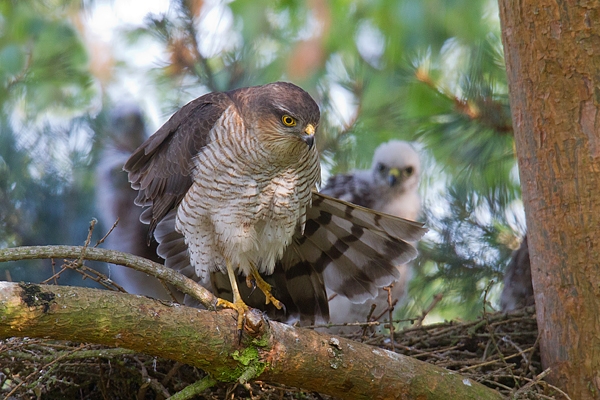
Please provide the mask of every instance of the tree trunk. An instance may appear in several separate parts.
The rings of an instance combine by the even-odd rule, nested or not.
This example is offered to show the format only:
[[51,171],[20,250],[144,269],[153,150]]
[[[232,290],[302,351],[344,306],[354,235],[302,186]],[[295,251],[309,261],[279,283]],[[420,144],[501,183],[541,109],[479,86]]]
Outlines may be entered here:
[[536,0],[499,0],[500,13],[515,137],[528,229],[528,236],[543,366],[552,368],[548,380],[565,390],[573,399],[600,398],[600,141],[600,3],[596,1]]

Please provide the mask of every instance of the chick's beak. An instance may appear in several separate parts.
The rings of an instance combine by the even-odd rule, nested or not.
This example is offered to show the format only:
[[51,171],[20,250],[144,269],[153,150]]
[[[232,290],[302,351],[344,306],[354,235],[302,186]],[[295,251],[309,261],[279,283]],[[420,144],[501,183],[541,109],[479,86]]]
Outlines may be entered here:
[[310,148],[312,148],[314,144],[314,139],[315,129],[313,125],[312,124],[308,124],[305,129],[304,131],[305,135],[302,136],[302,138],[309,147]]
[[394,186],[399,179],[398,179],[400,176],[400,171],[396,168],[391,168],[389,171],[388,178],[388,182],[389,186]]

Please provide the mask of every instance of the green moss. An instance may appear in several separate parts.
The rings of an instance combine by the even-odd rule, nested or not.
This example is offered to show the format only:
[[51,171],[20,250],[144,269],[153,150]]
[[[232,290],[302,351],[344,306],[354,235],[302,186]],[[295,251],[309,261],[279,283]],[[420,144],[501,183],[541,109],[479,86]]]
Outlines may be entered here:
[[257,338],[253,338],[252,342],[251,343],[256,346],[259,347],[266,347],[269,345],[269,341],[267,337],[266,336],[268,335],[263,335],[263,337]]
[[259,353],[256,347],[253,346],[242,349],[241,351],[237,350],[231,354],[232,358],[240,363],[235,369],[225,368],[219,368],[212,374],[215,379],[225,382],[233,382],[238,381],[241,383],[245,383],[250,380],[254,379],[261,375],[263,371],[267,368],[268,363],[264,362],[259,359]]
[[232,354],[232,358],[246,366],[250,365],[250,364],[254,359],[258,357],[258,351],[256,348],[252,347],[248,347],[248,348],[243,349],[241,353],[237,350]]
[[240,353],[237,349],[232,355],[233,358],[244,366],[245,366],[237,378],[240,383],[244,383],[259,376],[265,370],[267,363],[259,360],[259,353],[256,347],[253,346],[243,349]]

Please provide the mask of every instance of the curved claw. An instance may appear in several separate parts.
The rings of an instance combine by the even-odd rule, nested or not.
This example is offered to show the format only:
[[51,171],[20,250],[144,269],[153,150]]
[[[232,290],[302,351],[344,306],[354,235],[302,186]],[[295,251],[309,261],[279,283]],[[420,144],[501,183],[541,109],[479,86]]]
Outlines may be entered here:
[[257,288],[257,284],[255,279],[253,275],[248,275],[246,278],[246,284],[248,288],[251,288],[251,290],[249,294],[248,293],[248,298],[250,298],[256,289]]
[[250,308],[240,299],[238,299],[232,303],[226,300],[219,298],[217,301],[217,306],[219,306],[236,310],[238,312],[237,323],[237,328],[239,335],[239,339],[241,342],[241,333],[243,329],[245,318],[245,314]]

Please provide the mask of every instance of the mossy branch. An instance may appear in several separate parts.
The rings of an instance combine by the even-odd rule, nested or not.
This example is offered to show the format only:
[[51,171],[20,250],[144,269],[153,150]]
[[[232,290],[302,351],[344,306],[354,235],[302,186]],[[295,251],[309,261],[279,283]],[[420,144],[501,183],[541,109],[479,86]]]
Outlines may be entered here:
[[[231,310],[209,311],[191,308],[143,297],[96,289],[0,282],[0,337],[48,337],[53,339],[85,342],[125,348],[152,355],[171,359],[203,369],[218,381],[230,381],[254,379],[297,387],[347,399],[446,399],[450,398],[473,399],[503,399],[497,392],[458,374],[402,355],[356,342],[275,322],[263,323],[259,339],[244,334],[242,344],[238,343],[235,321],[235,312]],[[59,246],[0,250],[0,260],[30,258],[79,258],[82,248]],[[164,267],[121,253],[95,249],[86,249],[85,258],[132,265],[142,263],[147,274],[156,266],[157,270],[152,275],[163,278]]]

